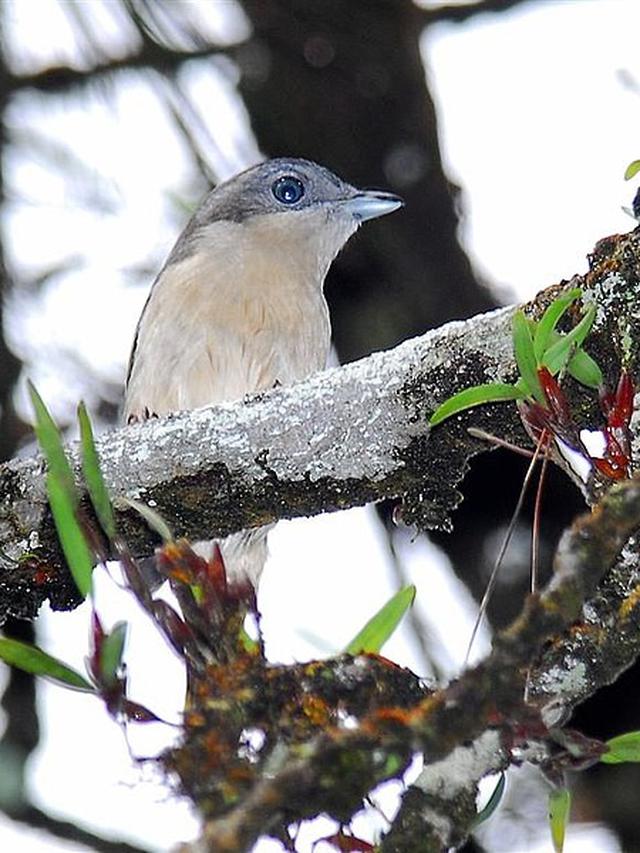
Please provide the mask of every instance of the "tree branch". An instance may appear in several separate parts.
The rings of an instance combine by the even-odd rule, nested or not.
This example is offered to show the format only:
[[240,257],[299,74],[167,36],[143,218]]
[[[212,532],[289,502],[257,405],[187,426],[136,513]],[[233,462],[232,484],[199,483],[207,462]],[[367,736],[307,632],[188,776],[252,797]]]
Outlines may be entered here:
[[34,89],[41,92],[52,93],[66,92],[72,89],[92,83],[98,78],[129,70],[152,69],[167,73],[174,73],[184,63],[191,60],[219,55],[228,55],[228,51],[210,45],[184,50],[168,47],[146,39],[139,48],[120,58],[113,58],[97,63],[85,69],[64,65],[47,67],[32,73],[15,74],[7,73],[6,82],[9,91],[14,92],[26,89]]
[[[342,368],[323,372],[301,384],[248,398],[244,402],[184,413],[115,431],[98,439],[98,451],[111,495],[136,497],[153,505],[180,536],[201,539],[265,524],[280,518],[317,514],[386,498],[402,498],[405,523],[451,529],[450,514],[463,498],[458,489],[472,456],[487,447],[466,433],[469,423],[516,442],[528,442],[514,406],[501,404],[480,407],[430,432],[427,417],[439,402],[460,388],[482,382],[515,379],[510,330],[511,308],[506,308],[444,327]],[[0,553],[17,562],[5,564],[1,588],[5,593],[0,614],[33,615],[46,596],[56,608],[74,604],[74,591],[62,562],[45,494],[42,458],[12,460],[0,468]],[[588,342],[613,387],[624,359],[638,384],[639,330],[632,313],[635,300],[640,300],[640,231],[601,241],[591,257],[591,270],[583,277],[575,276],[570,285],[584,288],[584,299],[598,305],[598,315]],[[135,555],[151,554],[156,539],[136,513],[129,509],[118,511],[120,529]],[[568,381],[565,385],[579,423],[594,427],[602,422],[596,395]],[[565,283],[541,292],[528,309],[538,315]],[[69,447],[78,469],[77,446]]]
[[[571,625],[570,636],[575,632],[575,621],[585,601],[591,598],[618,553],[620,557],[606,580],[628,559],[629,537],[640,526],[640,478],[615,486],[591,516],[583,516],[564,534],[554,560],[554,575],[542,596],[529,596],[521,614],[508,629],[496,637],[491,655],[477,669],[462,676],[459,683],[478,681],[476,672],[488,668],[494,693],[485,694],[481,684],[473,684],[473,699],[470,703],[476,713],[482,716],[483,698],[494,701],[498,716],[514,723],[519,719],[525,731],[531,721],[523,701],[519,712],[516,699],[524,687],[528,660],[534,662],[543,645],[544,635],[566,637],[561,631]],[[487,774],[505,769],[512,763],[508,740],[493,726],[483,725],[482,733],[466,730],[468,745],[462,735],[451,753],[427,766],[415,784],[410,787],[384,850],[407,849],[397,839],[420,837],[420,832],[440,830],[437,837],[442,849],[459,844],[471,830],[476,810],[468,802],[475,803],[476,783]],[[613,678],[602,678],[612,664],[602,654],[592,663],[599,666],[600,679],[593,678],[586,691],[580,670],[585,666],[576,656],[563,681],[556,662],[549,668],[544,654],[530,676],[528,701],[540,709],[544,725],[552,728],[562,723],[577,704]],[[504,678],[510,679],[517,705],[512,705]],[[463,703],[463,696],[458,693],[455,700]],[[632,654],[638,655],[637,644]],[[627,666],[636,658],[630,657]]]
[[[97,447],[111,494],[134,496],[155,506],[179,534],[197,539],[270,522],[274,519],[334,510],[385,497],[402,498],[404,519],[422,526],[449,525],[449,515],[461,498],[457,489],[470,460],[483,446],[466,432],[469,423],[515,441],[526,441],[514,406],[484,406],[429,432],[426,419],[437,403],[459,389],[482,381],[515,379],[510,328],[511,308],[450,325],[348,366],[322,373],[296,387],[276,389],[238,403],[150,421],[100,437]],[[303,799],[317,784],[317,772],[329,773],[347,749],[364,762],[374,744],[390,751],[402,764],[417,745],[431,762],[419,785],[412,788],[386,847],[391,851],[415,835],[415,821],[428,823],[434,848],[445,839],[454,844],[470,825],[475,781],[506,762],[510,745],[505,736],[528,726],[552,726],[563,720],[568,710],[631,663],[639,652],[640,570],[633,533],[640,519],[640,486],[632,479],[606,495],[598,512],[582,519],[560,548],[552,582],[540,597],[532,596],[511,628],[497,637],[491,657],[451,685],[421,701],[408,714],[370,711],[356,730],[342,729],[324,734],[291,756],[278,774],[263,780],[232,814],[214,818],[208,828],[219,838],[252,837],[266,821],[264,809],[272,801],[276,823],[282,797],[293,785]],[[42,459],[35,457],[10,462],[0,469],[0,547],[10,560],[0,582],[5,612],[32,613],[47,594],[56,606],[67,607],[74,603],[45,500]],[[590,259],[591,271],[571,281],[598,310],[588,344],[612,387],[623,364],[638,385],[639,328],[633,312],[640,299],[640,230],[600,241]],[[565,379],[565,388],[578,424],[600,426],[597,396]],[[121,533],[137,554],[149,553],[154,538],[134,512],[118,512]],[[537,706],[525,705],[522,696],[524,668],[551,635],[556,637],[533,673],[530,694]],[[351,781],[354,802],[379,776],[380,768],[374,765]],[[540,293],[527,310],[536,317],[567,282]],[[583,604],[623,546],[622,556],[579,619]],[[437,821],[453,813],[457,816],[448,829]],[[487,733],[497,726],[502,734],[498,744]],[[631,429],[638,444],[637,415]],[[458,783],[444,786],[437,781],[448,778]],[[70,448],[77,469],[77,447]],[[558,636],[573,621],[571,632]],[[202,765],[189,759],[187,768]]]
[[113,840],[105,838],[85,829],[73,822],[55,818],[33,805],[24,805],[16,808],[6,807],[3,813],[12,820],[32,829],[37,829],[51,837],[68,841],[74,845],[82,845],[98,853],[148,853],[148,849],[119,840]]
[[[615,485],[593,513],[582,516],[563,537],[555,557],[553,578],[541,594],[529,595],[518,619],[496,637],[490,657],[443,689],[422,695],[413,675],[389,666],[383,658],[345,656],[324,662],[309,662],[292,680],[289,668],[269,667],[255,658],[230,668],[234,678],[224,680],[224,696],[220,691],[220,671],[212,668],[194,694],[193,722],[187,721],[184,740],[166,762],[209,819],[205,831],[206,848],[217,852],[246,850],[263,833],[276,827],[284,814],[290,822],[325,812],[336,819],[357,809],[365,793],[384,779],[401,776],[413,751],[423,752],[427,766],[418,784],[409,789],[399,818],[381,845],[382,851],[436,851],[458,846],[467,837],[475,812],[475,782],[496,764],[516,761],[517,752],[539,739],[541,764],[555,767],[553,754],[555,710],[526,703],[524,691],[528,668],[548,639],[569,627],[630,536],[640,526],[640,477]],[[222,749],[236,741],[235,729],[257,727],[263,729],[268,752],[234,775],[247,790],[229,793],[228,774],[219,767],[203,778],[200,768],[212,766],[209,732],[216,731],[215,756],[228,754],[237,767],[237,750]],[[354,690],[354,676],[365,682],[368,669],[376,667],[375,688],[367,697]],[[331,695],[331,709],[341,708],[351,716],[352,724],[346,727],[332,716],[320,689]],[[295,699],[275,685],[281,677],[296,688]],[[229,800],[217,796],[223,778]],[[581,758],[580,754],[560,755],[560,762]],[[403,677],[411,691],[399,689]],[[358,696],[362,706],[352,707]]]
[[461,23],[479,14],[488,12],[501,13],[525,3],[533,5],[532,0],[477,0],[477,2],[459,3],[448,5],[423,8],[423,14],[427,25],[443,22]]
[[[456,323],[343,368],[324,372],[295,387],[277,389],[242,402],[150,421],[101,436],[96,443],[110,494],[134,496],[153,505],[180,536],[198,539],[264,524],[279,518],[308,515],[357,505],[387,497],[407,496],[406,515],[429,524],[448,524],[448,513],[461,499],[455,487],[463,475],[468,456],[482,445],[459,434],[460,448],[450,448],[443,432],[430,443],[427,416],[461,370],[465,383],[506,377],[512,370],[509,325],[510,309],[504,309],[466,323]],[[42,591],[56,598],[60,559],[45,492],[41,457],[12,461],[0,469],[0,550],[18,560],[28,552],[55,569]],[[121,530],[135,554],[150,553],[156,541],[141,519],[130,510],[118,513]],[[15,568],[14,583],[33,583],[32,576]],[[424,473],[435,468],[441,473],[431,481]],[[78,468],[78,447],[69,447]],[[501,416],[517,423],[504,406]],[[507,425],[499,427],[492,418],[492,428],[510,432]]]

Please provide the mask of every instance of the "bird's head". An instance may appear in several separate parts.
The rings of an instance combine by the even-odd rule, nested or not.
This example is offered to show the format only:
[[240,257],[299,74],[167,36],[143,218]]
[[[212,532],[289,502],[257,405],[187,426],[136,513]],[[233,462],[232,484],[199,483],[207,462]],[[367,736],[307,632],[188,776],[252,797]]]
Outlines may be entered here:
[[313,255],[323,275],[334,257],[362,222],[387,214],[402,206],[402,200],[394,194],[376,190],[360,190],[342,180],[329,170],[311,161],[294,158],[278,158],[258,164],[235,176],[212,190],[194,216],[173,253],[172,262],[182,259],[178,255],[192,243],[206,241],[208,231],[213,238],[221,222],[241,226],[236,233],[237,239],[250,238],[260,240],[276,249]]

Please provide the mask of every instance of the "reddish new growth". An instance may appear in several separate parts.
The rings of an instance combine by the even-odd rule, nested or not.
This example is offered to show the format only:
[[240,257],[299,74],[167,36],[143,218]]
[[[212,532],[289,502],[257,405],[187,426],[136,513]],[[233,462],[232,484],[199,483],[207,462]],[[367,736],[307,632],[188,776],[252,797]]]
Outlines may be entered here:
[[156,554],[156,563],[161,573],[169,579],[182,611],[183,618],[175,628],[182,630],[179,637],[189,669],[202,670],[206,662],[213,658],[220,662],[235,660],[239,650],[245,650],[243,624],[248,611],[257,615],[255,592],[249,581],[229,582],[220,550],[216,543],[211,560],[205,560],[194,552],[185,539],[165,544]]
[[519,403],[519,409],[525,426],[535,441],[544,449],[548,446],[552,438],[556,438],[571,447],[577,450],[580,444],[579,432],[573,421],[569,404],[563,391],[555,378],[544,365],[537,368],[537,375],[545,397],[546,406],[531,400],[524,400]]
[[546,401],[546,407],[535,401],[526,400],[519,403],[520,412],[527,430],[542,450],[547,449],[552,439],[557,439],[587,459],[601,475],[612,480],[620,480],[630,476],[631,459],[630,428],[635,390],[632,379],[626,371],[621,372],[615,392],[610,392],[604,386],[600,392],[600,406],[607,423],[602,430],[605,441],[604,456],[594,457],[586,447],[580,436],[580,430],[575,422],[567,399],[559,384],[546,367],[538,367],[537,373]]
[[376,849],[371,843],[341,831],[333,835],[321,838],[314,842],[312,850],[315,851],[317,846],[322,843],[326,843],[331,845],[340,853],[367,853],[372,852]]
[[92,610],[92,636],[91,653],[86,663],[92,680],[110,715],[119,721],[156,722],[161,721],[155,714],[145,707],[127,698],[127,679],[124,665],[121,659],[121,654],[116,656],[113,661],[109,661],[108,644],[113,641],[114,634],[110,635],[105,631],[97,612]]
[[[297,762],[307,755],[315,756],[307,772],[289,789],[285,780],[281,791],[282,803],[271,804],[279,818],[268,828],[279,837],[287,837],[286,825],[325,813],[342,822],[360,809],[368,792],[386,778],[401,777],[413,753],[409,744],[393,742],[392,761],[380,761],[380,752],[369,747],[388,730],[387,719],[407,725],[407,710],[430,693],[420,680],[377,655],[345,656],[331,660],[284,666],[266,660],[261,640],[253,641],[244,632],[245,616],[255,610],[255,595],[248,583],[233,583],[227,578],[222,556],[217,548],[210,562],[200,558],[185,541],[167,543],[156,553],[156,565],[171,583],[182,609],[182,619],[174,611],[170,622],[164,613],[160,625],[187,662],[188,694],[180,743],[159,757],[161,763],[208,820],[221,818],[248,801],[261,786],[268,785],[285,753]],[[370,843],[341,831],[327,840],[339,850],[367,851]],[[351,730],[344,722],[360,723],[359,740],[345,757],[341,752],[342,737]]]
[[622,371],[618,383],[615,394],[609,392],[605,389],[601,392],[600,399],[601,408],[606,418],[606,425],[603,430],[606,443],[604,459],[593,459],[596,468],[605,476],[614,480],[630,477],[631,450],[630,445],[630,432],[629,427],[632,415],[635,390],[632,379],[626,371]]

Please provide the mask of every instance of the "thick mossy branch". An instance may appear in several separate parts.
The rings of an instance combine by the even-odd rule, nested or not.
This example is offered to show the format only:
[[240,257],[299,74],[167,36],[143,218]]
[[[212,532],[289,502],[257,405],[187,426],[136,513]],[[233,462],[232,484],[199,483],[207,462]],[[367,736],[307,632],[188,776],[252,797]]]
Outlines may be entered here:
[[[455,384],[505,377],[513,372],[509,327],[510,308],[461,323],[456,323],[340,369],[326,371],[295,387],[280,388],[237,404],[195,411],[128,427],[97,438],[97,446],[107,486],[113,496],[132,496],[155,507],[177,535],[199,540],[284,518],[341,509],[389,497],[403,498],[408,522],[448,525],[450,512],[462,498],[455,487],[462,479],[469,457],[483,446],[458,428],[450,440],[444,428],[431,443],[427,416]],[[43,462],[39,457],[13,461],[0,468],[0,550],[18,563],[13,570],[8,562],[0,582],[12,596],[10,607],[23,613],[35,612],[38,598],[49,596],[55,606],[65,606],[60,558],[44,491]],[[135,554],[151,553],[157,541],[140,517],[130,509],[116,513],[119,529]],[[480,424],[508,435],[518,428],[516,415],[505,408],[477,414]],[[77,448],[70,447],[77,469]],[[28,565],[22,562],[27,554],[33,555]],[[44,582],[34,582],[36,570]]]
[[[422,527],[448,525],[470,457],[485,447],[466,433],[470,424],[505,438],[526,441],[514,406],[497,404],[472,410],[429,432],[428,416],[442,400],[463,387],[487,381],[514,381],[509,308],[446,327],[338,370],[324,372],[293,388],[280,388],[240,403],[150,421],[100,437],[97,448],[111,495],[134,497],[152,505],[178,534],[197,540],[284,518],[340,509],[387,497],[402,498],[404,520]],[[565,537],[558,551],[553,580],[541,595],[529,598],[519,618],[496,639],[491,657],[447,687],[402,706],[358,708],[356,727],[330,723],[313,734],[287,741],[268,767],[224,814],[218,814],[208,789],[200,806],[210,821],[205,832],[222,849],[245,849],[261,832],[295,818],[283,807],[295,797],[308,817],[316,808],[342,819],[371,785],[400,773],[413,750],[423,751],[429,765],[418,785],[411,790],[383,850],[411,850],[418,820],[432,848],[457,844],[469,830],[474,787],[482,775],[506,763],[517,732],[525,731],[543,738],[548,726],[634,661],[639,650],[640,574],[635,533],[640,523],[640,485],[633,479],[608,492],[603,482],[593,482],[585,492],[592,500],[604,495],[595,513],[580,520]],[[32,616],[47,596],[56,607],[72,607],[76,600],[60,555],[45,497],[42,459],[15,460],[0,468],[0,611]],[[613,387],[623,366],[639,385],[637,306],[640,302],[640,234],[635,232],[601,241],[592,257],[590,273],[544,291],[526,310],[536,317],[567,286],[582,288],[584,302],[597,306],[597,317],[586,345]],[[117,512],[118,529],[136,554],[148,554],[157,543],[143,521],[130,510]],[[601,426],[597,395],[567,380],[564,386],[578,425]],[[326,797],[333,779],[338,792],[345,775],[332,779],[336,768],[349,771],[349,803]],[[525,673],[533,663],[529,706],[522,701]],[[638,439],[637,417],[632,426],[635,462]],[[322,779],[324,795],[317,803],[312,796]],[[179,753],[170,767],[180,774],[181,765]],[[345,662],[321,663],[329,671]],[[70,448],[77,471],[79,454]]]
[[[404,521],[423,527],[450,527],[450,515],[462,498],[459,487],[471,457],[487,447],[466,433],[470,423],[509,440],[526,441],[514,406],[503,403],[480,407],[428,431],[428,416],[442,400],[463,387],[489,381],[515,380],[510,329],[510,308],[449,325],[345,367],[326,371],[295,387],[277,389],[236,404],[184,413],[119,430],[99,437],[98,451],[111,494],[134,496],[155,506],[179,536],[202,539],[275,520],[345,508],[384,498],[402,498]],[[31,616],[47,596],[56,608],[74,605],[73,589],[64,570],[44,492],[43,464],[40,457],[12,461],[0,468],[0,618],[8,611]],[[636,380],[638,343],[634,306],[640,301],[640,237],[638,231],[601,241],[592,257],[592,268],[586,276],[572,278],[571,287],[582,287],[586,302],[597,304],[598,313],[587,347],[598,359],[610,384],[614,384],[624,358]],[[119,529],[135,554],[150,553],[157,541],[137,514],[129,510],[118,512]],[[596,395],[568,381],[566,388],[581,424],[600,424]],[[538,317],[564,284],[542,292],[527,310]],[[77,470],[78,453],[71,447]]]
[[[168,756],[168,768],[177,774],[208,820],[206,836],[218,851],[247,850],[260,835],[288,823],[324,813],[347,822],[369,790],[383,780],[400,776],[414,750],[423,753],[428,766],[418,785],[409,789],[399,818],[382,844],[382,850],[446,849],[464,839],[474,815],[472,794],[475,782],[492,769],[496,760],[507,764],[510,748],[536,738],[543,742],[550,736],[548,709],[524,702],[525,674],[549,638],[573,624],[585,596],[590,596],[640,522],[640,478],[617,484],[592,514],[582,516],[564,536],[554,561],[554,576],[542,594],[529,596],[520,616],[496,638],[491,656],[447,687],[431,693],[421,691],[413,675],[371,658],[343,658],[303,665],[292,682],[293,668],[265,667],[256,657],[234,667],[232,678],[215,670],[199,683],[182,745]],[[239,772],[237,742],[241,731],[256,728],[264,731],[268,754]],[[358,708],[353,688],[370,680],[374,670],[375,691],[358,690]],[[238,780],[235,806],[230,807],[229,777]],[[274,682],[284,677],[294,692],[271,689]],[[233,775],[217,764],[226,755],[235,764]],[[350,726],[341,725],[339,709],[348,711]],[[416,839],[432,838],[431,846],[416,846]],[[214,770],[194,773],[194,767]],[[425,824],[416,834],[416,822]],[[219,794],[224,781],[225,798]],[[435,820],[440,809],[443,821]]]

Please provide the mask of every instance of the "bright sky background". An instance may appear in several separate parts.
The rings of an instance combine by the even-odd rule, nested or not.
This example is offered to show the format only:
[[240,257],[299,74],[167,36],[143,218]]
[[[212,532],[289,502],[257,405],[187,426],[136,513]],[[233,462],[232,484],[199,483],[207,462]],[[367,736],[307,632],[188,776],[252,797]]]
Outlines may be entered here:
[[[445,163],[450,177],[464,188],[462,236],[474,262],[487,278],[528,298],[541,288],[587,268],[585,257],[599,237],[634,226],[620,208],[629,204],[635,188],[621,180],[627,162],[640,157],[640,6],[636,0],[568,0],[528,5],[500,16],[486,15],[464,25],[433,28],[423,44],[428,76],[437,98]],[[177,217],[167,204],[167,190],[183,190],[187,175],[183,144],[168,125],[155,97],[133,78],[118,88],[112,107],[64,99],[44,110],[42,98],[25,95],[17,100],[8,120],[17,133],[31,130],[73,141],[73,150],[91,165],[88,179],[71,188],[36,159],[7,161],[8,180],[33,202],[13,204],[3,226],[11,263],[21,270],[41,271],[84,248],[89,262],[49,283],[41,297],[14,304],[10,320],[14,342],[24,357],[39,355],[31,374],[54,411],[63,418],[81,395],[92,401],[81,370],[60,382],[60,355],[81,353],[85,363],[119,386],[136,321],[146,295],[144,288],[131,286],[129,268],[143,257],[156,267],[178,234]],[[372,511],[361,509],[313,520],[281,523],[271,538],[271,557],[260,592],[268,650],[273,660],[303,659],[342,647],[395,589],[380,531]],[[165,801],[166,794],[150,781],[140,785],[120,732],[94,700],[45,685],[38,694],[46,731],[31,770],[35,796],[48,810],[165,851],[197,829],[183,805]],[[396,544],[412,581],[418,585],[417,605],[439,645],[438,664],[451,675],[461,663],[475,610],[468,596],[430,546],[398,531]],[[234,71],[225,65],[216,79],[191,64],[182,81],[199,99],[216,135],[216,162],[224,177],[258,158],[258,151],[243,139],[245,118],[233,98]],[[132,696],[168,716],[179,694],[180,668],[144,622],[136,619],[130,650],[144,649],[143,660],[132,659]],[[42,645],[80,668],[86,647],[87,611],[83,608],[72,614],[44,615]],[[42,0],[38,27],[13,5],[16,29],[28,36],[29,52],[39,56],[69,42],[51,0]],[[24,853],[73,849],[31,836],[0,821],[0,849]],[[604,829],[597,838],[581,830],[570,836],[567,852],[620,850]],[[389,658],[416,668],[420,657],[402,632],[384,649]],[[119,620],[129,607],[127,596],[107,588],[101,613]],[[490,850],[514,852],[508,824],[496,817]],[[137,728],[131,741],[136,754],[151,754],[154,734]],[[208,25],[225,28],[229,38],[243,29],[242,18],[219,15]],[[93,191],[105,201],[101,214],[89,215],[80,201]],[[543,816],[540,839],[533,839],[527,850],[550,850]],[[229,14],[230,3],[213,1],[206,10]],[[636,81],[636,91],[622,83],[621,69]],[[482,637],[475,654],[486,651],[488,638]],[[260,852],[280,849],[276,844],[262,844]],[[535,797],[543,797],[539,783],[532,781]],[[103,10],[104,32],[111,32]]]

